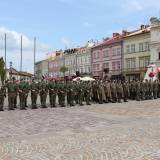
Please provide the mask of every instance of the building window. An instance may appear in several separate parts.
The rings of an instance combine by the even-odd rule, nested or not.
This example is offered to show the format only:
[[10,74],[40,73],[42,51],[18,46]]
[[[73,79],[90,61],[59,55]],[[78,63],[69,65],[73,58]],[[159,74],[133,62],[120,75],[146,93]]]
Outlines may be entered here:
[[131,53],[135,53],[135,44],[132,44],[131,47]]
[[121,68],[121,66],[120,61],[117,61],[117,70],[120,70]]
[[150,47],[149,42],[145,42],[145,51],[150,51]]
[[112,70],[116,70],[116,62],[112,62]]
[[148,66],[150,62],[150,56],[145,56],[147,57],[140,57],[139,60],[139,66],[140,68],[144,68]]
[[126,48],[126,54],[129,54],[130,52],[130,45],[127,45]]
[[144,43],[139,43],[139,52],[143,52],[144,51],[143,44]]
[[103,56],[104,58],[109,57],[109,50],[107,49],[105,50],[103,50]]
[[116,49],[114,47],[112,50],[112,56],[116,56]]
[[120,56],[121,54],[121,48],[119,46],[117,49],[117,56]]
[[103,68],[109,68],[109,63],[103,63]]
[[131,68],[134,68],[132,69],[136,68],[136,58],[131,58]]
[[124,60],[126,61],[126,69],[130,69],[130,59],[129,59]]

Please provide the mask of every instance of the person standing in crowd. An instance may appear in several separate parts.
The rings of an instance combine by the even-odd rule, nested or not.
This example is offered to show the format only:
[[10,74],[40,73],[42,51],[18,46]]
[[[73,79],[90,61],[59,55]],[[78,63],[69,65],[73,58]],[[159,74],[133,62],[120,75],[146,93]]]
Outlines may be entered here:
[[31,108],[33,109],[37,109],[37,101],[39,90],[38,82],[37,84],[34,79],[33,77],[32,82],[30,86],[31,92],[31,99],[32,103]]
[[41,104],[42,109],[43,108],[47,108],[46,103],[47,96],[48,92],[48,86],[43,77],[42,76],[41,82],[39,84],[39,92]]
[[117,95],[118,103],[121,103],[121,99],[125,98],[124,97],[123,88],[122,84],[120,80],[118,80],[116,84]]
[[128,102],[129,96],[130,95],[129,90],[129,84],[127,80],[125,81],[123,81],[122,84],[124,96],[124,102]]
[[25,100],[27,92],[26,94],[26,87],[24,79],[23,78],[20,80],[19,87],[19,96],[20,104],[20,108],[21,110],[25,110],[26,108]]
[[141,84],[139,80],[136,80],[135,84],[136,90],[136,100],[139,101],[140,101],[140,94],[141,88],[140,84]]
[[111,100],[111,94],[110,81],[108,80],[107,79],[104,83],[104,88],[106,100],[106,103],[109,103]]
[[144,84],[145,92],[145,100],[148,100],[149,98],[149,84],[147,78]]
[[157,99],[158,97],[158,82],[159,84],[158,80],[155,80],[153,83],[153,95],[154,99]]
[[103,104],[103,93],[104,89],[103,86],[104,88],[102,80],[100,80],[98,86],[99,86],[98,89],[98,94],[99,104]]
[[55,79],[51,79],[49,83],[48,82],[49,96],[50,104],[51,108],[56,107],[56,98],[57,90],[57,86],[54,80]]
[[84,94],[83,84],[81,80],[78,84],[77,88],[78,90],[78,96],[79,94],[78,98],[78,102],[80,106],[83,106]]
[[149,99],[152,99],[153,97],[153,80],[150,79],[148,85],[149,90],[148,94],[150,95],[148,95]]
[[18,86],[16,82],[16,80],[13,76],[12,81],[8,81],[8,84],[7,82],[6,86],[8,93],[8,110],[14,110],[15,108],[17,96],[18,90]]
[[73,86],[74,88],[72,81],[68,81],[66,85],[67,97],[67,104],[71,106],[74,106],[74,91]]
[[3,84],[0,88],[0,111],[4,111],[3,106],[4,108],[4,102],[6,95],[6,89],[4,85]]
[[90,94],[91,90],[90,83],[89,81],[85,82],[84,83],[84,96],[86,103],[86,105],[90,105]]
[[117,95],[116,84],[114,80],[112,80],[111,83],[111,93],[112,99],[112,103],[116,103],[117,101]]

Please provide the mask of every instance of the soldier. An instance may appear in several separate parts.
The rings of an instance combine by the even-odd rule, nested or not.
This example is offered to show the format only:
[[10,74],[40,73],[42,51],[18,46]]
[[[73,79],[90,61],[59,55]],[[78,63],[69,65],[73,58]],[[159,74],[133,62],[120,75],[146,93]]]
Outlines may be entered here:
[[86,103],[86,105],[91,105],[90,102],[90,98],[91,88],[90,83],[88,80],[85,84],[84,82],[84,95]]
[[24,96],[25,100],[25,107],[29,107],[27,105],[27,100],[29,93],[30,89],[30,85],[28,80],[26,78],[25,83],[25,98]]
[[48,85],[49,92],[50,104],[51,108],[54,107],[56,107],[56,98],[57,90],[57,86],[54,80],[52,79],[51,79]]
[[103,91],[104,90],[103,86],[104,88],[103,83],[101,79],[99,82],[98,92],[99,104],[103,104]]
[[112,103],[116,103],[117,101],[117,93],[115,81],[112,81],[111,84],[111,93],[112,99]]
[[131,94],[131,99],[134,100],[136,99],[136,84],[135,80],[132,80],[130,84],[130,94],[131,92],[130,96]]
[[144,84],[145,94],[145,100],[148,100],[149,98],[149,83],[147,79],[146,79]]
[[20,108],[21,110],[25,110],[26,108],[25,100],[26,96],[26,92],[25,87],[26,87],[24,79],[21,79],[19,85],[19,94],[20,104]]
[[121,99],[124,98],[123,87],[121,81],[120,80],[116,83],[116,87],[117,93],[118,103],[121,103]]
[[3,109],[4,105],[4,101],[6,96],[6,90],[5,86],[1,86],[0,89],[0,111],[1,111],[5,110]]
[[17,97],[18,90],[18,86],[17,86],[15,78],[13,76],[12,81],[9,81],[6,85],[6,86],[8,93],[8,110],[14,110],[15,106],[15,102]]
[[140,89],[141,91],[140,81],[138,80],[137,79],[135,83],[136,91],[136,100],[139,101],[140,101]]
[[108,80],[107,82],[107,79],[104,83],[104,88],[106,100],[106,102],[107,104],[110,100],[111,102],[111,94],[110,81]]
[[145,85],[142,79],[140,82],[140,99],[143,100],[145,99]]
[[129,90],[129,84],[127,80],[125,81],[123,81],[122,84],[124,96],[124,102],[129,102],[127,101],[130,95]]
[[148,85],[149,90],[148,93],[148,98],[151,99],[153,98],[153,83],[151,79],[150,78]]
[[43,108],[47,108],[46,103],[47,96],[48,92],[48,87],[46,81],[45,83],[43,76],[42,79],[40,83],[39,84],[39,92],[41,104],[42,109]]
[[78,91],[79,93],[78,88],[78,83],[79,82],[75,81],[73,83],[74,96],[74,100],[77,105],[79,103],[78,98],[79,100],[79,95]]
[[155,80],[153,83],[153,95],[154,99],[157,99],[158,95],[158,82],[159,84],[158,80]]
[[92,98],[93,102],[98,102],[98,86],[97,81],[94,81],[92,85],[93,98],[92,96]]
[[68,105],[73,106],[74,106],[74,88],[73,90],[74,85],[73,85],[72,81],[70,81],[66,84],[67,92],[67,101]]
[[37,105],[36,102],[37,104],[37,99],[39,91],[38,88],[39,88],[37,83],[36,83],[34,79],[32,79],[32,82],[30,86],[31,92],[31,98],[32,104],[31,109],[37,109]]
[[58,96],[59,104],[61,107],[65,107],[65,103],[66,89],[66,84],[65,86],[64,81],[62,81],[58,83]]
[[78,88],[77,87],[78,91],[78,96],[79,94],[78,98],[78,102],[80,106],[83,106],[84,94],[84,90],[82,81],[80,81],[77,86]]

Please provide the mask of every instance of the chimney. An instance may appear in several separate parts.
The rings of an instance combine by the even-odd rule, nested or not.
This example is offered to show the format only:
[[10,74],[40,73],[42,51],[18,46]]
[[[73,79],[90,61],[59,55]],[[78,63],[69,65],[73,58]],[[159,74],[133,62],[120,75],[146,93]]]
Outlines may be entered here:
[[113,33],[113,38],[120,36],[120,34],[118,33]]
[[141,25],[140,28],[141,30],[145,29],[145,25]]

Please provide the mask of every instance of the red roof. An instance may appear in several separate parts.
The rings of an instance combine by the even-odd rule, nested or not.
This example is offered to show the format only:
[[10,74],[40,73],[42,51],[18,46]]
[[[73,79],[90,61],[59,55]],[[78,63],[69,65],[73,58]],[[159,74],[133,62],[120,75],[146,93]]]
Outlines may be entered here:
[[93,48],[102,47],[100,46],[108,45],[121,42],[122,40],[122,35],[115,37],[113,37],[108,39],[103,41],[104,42],[99,43],[92,47]]

